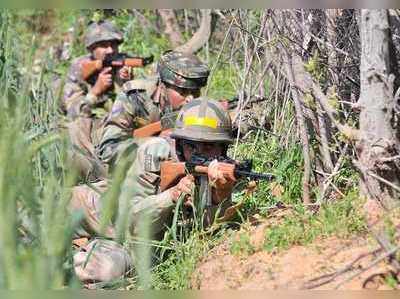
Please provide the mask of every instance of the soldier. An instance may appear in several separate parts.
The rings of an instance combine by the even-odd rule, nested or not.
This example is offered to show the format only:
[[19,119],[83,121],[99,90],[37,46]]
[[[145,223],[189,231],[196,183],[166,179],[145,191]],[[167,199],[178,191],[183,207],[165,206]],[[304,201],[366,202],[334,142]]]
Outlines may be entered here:
[[[161,192],[159,183],[161,174],[160,165],[164,160],[183,161],[189,161],[193,154],[199,154],[210,158],[214,158],[226,155],[228,145],[232,142],[231,135],[231,121],[228,113],[215,101],[203,97],[192,101],[184,106],[178,116],[175,127],[170,137],[154,137],[148,138],[139,146],[135,160],[130,168],[122,185],[122,190],[119,199],[119,218],[128,220],[129,230],[134,235],[138,235],[138,229],[145,215],[151,219],[153,237],[160,236],[171,222],[174,208],[182,194],[186,194],[185,201],[186,206],[193,200],[193,189],[196,179],[191,175],[183,175],[176,184]],[[102,239],[96,239],[83,246],[74,257],[74,265],[77,276],[84,282],[95,281],[108,281],[114,279],[132,269],[132,261],[128,253],[115,241],[107,240],[103,246]],[[76,232],[76,237],[93,234],[99,231],[99,219],[101,212],[101,195],[87,187],[81,186],[74,189],[72,201],[72,211],[83,211],[82,230]],[[213,217],[219,206],[228,207],[231,202],[230,197],[236,180],[234,176],[226,174],[231,173],[234,165],[213,160],[209,166],[208,173],[208,179],[212,184],[211,194]],[[114,228],[110,224],[105,236],[111,238],[115,237]]]
[[123,83],[131,79],[130,68],[124,66],[118,70],[117,75],[113,77],[110,67],[105,68],[99,73],[87,80],[83,80],[82,69],[82,64],[87,61],[94,60],[104,60],[106,57],[119,54],[118,47],[123,41],[122,33],[116,29],[114,25],[107,21],[92,22],[88,27],[85,38],[85,46],[90,54],[78,58],[73,61],[67,76],[63,94],[62,107],[67,116],[67,126],[70,139],[73,146],[71,161],[83,176],[95,178],[105,176],[106,171],[100,160],[96,158],[94,146],[99,142],[102,133],[105,117],[111,108],[115,92],[117,92]]
[[194,55],[171,51],[168,51],[162,55],[159,61],[157,71],[159,77],[153,78],[139,79],[130,81],[124,84],[123,90],[118,96],[112,108],[112,110],[107,120],[102,139],[96,152],[103,162],[113,167],[121,157],[122,153],[127,153],[126,149],[130,148],[135,141],[131,138],[133,130],[159,120],[162,116],[170,115],[170,112],[177,111],[189,100],[199,96],[201,88],[206,85],[209,72],[207,65],[203,63]]

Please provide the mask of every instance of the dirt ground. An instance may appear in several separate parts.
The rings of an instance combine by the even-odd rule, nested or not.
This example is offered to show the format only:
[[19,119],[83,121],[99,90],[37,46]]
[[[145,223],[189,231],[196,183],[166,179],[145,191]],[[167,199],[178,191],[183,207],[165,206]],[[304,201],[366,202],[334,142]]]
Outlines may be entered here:
[[[199,264],[191,279],[192,289],[213,290],[241,289],[248,290],[273,289],[336,289],[357,290],[365,288],[370,289],[391,289],[384,281],[389,273],[389,267],[383,263],[379,263],[360,275],[351,279],[351,276],[371,263],[378,255],[367,255],[360,258],[360,256],[376,248],[376,244],[361,237],[348,240],[343,240],[333,237],[317,240],[308,246],[294,246],[287,250],[277,253],[270,253],[262,249],[265,234],[266,224],[262,224],[249,230],[251,244],[256,248],[255,253],[248,255],[234,255],[230,253],[230,244],[229,240],[214,248]],[[316,284],[330,278],[329,276],[311,282],[311,280],[327,274],[335,273],[347,266],[357,258],[359,258],[348,270],[334,278],[332,282],[318,286]]]

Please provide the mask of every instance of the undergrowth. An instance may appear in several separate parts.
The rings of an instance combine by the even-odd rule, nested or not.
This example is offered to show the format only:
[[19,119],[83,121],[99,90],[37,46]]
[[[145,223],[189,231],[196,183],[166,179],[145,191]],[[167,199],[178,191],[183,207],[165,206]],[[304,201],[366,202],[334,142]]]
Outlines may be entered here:
[[193,273],[200,259],[206,255],[212,247],[219,243],[222,238],[223,234],[221,233],[210,238],[201,234],[200,232],[192,234],[185,243],[174,243],[170,254],[166,260],[157,265],[153,271],[153,279],[152,284],[154,289],[167,289],[171,290],[184,289],[190,289],[190,281]]
[[358,190],[354,189],[347,194],[346,197],[332,203],[322,205],[317,213],[302,206],[298,205],[294,206],[292,213],[285,217],[279,224],[268,227],[265,233],[265,237],[264,248],[268,251],[273,251],[286,249],[293,245],[305,245],[311,243],[319,237],[325,238],[333,235],[342,238],[346,238],[352,235],[366,233],[367,229],[366,222],[361,212],[361,200],[358,195]]
[[[276,137],[265,135],[254,138],[250,138],[247,142],[239,144],[237,148],[237,159],[252,159],[255,172],[270,173],[274,175],[273,183],[264,181],[258,181],[257,192],[244,196],[244,205],[242,210],[243,216],[259,213],[263,215],[267,214],[268,210],[274,207],[279,203],[288,204],[299,204],[301,201],[301,191],[302,165],[303,161],[301,149],[299,145],[294,143],[285,148],[280,144]],[[279,194],[274,194],[270,191],[276,186],[283,191]]]

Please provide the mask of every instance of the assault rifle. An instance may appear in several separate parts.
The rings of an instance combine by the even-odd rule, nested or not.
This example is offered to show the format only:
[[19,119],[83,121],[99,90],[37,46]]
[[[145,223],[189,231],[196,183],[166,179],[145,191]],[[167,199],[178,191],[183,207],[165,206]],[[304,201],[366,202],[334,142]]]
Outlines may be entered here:
[[[193,155],[190,161],[183,162],[165,161],[161,163],[161,175],[160,188],[162,191],[169,188],[177,183],[181,178],[187,174],[191,174],[195,176],[207,176],[208,172],[208,166],[214,159],[209,158],[199,155]],[[234,160],[228,157],[222,157],[215,158],[220,162],[236,165],[233,169],[233,175],[236,179],[247,178],[251,180],[270,180],[275,177],[269,173],[257,173],[252,171],[252,160],[247,160],[240,162]]]
[[83,61],[81,65],[82,69],[82,77],[86,82],[90,78],[95,74],[99,72],[106,67],[112,67],[114,70],[123,66],[127,66],[135,68],[139,67],[143,67],[153,62],[154,56],[152,55],[148,57],[131,56],[124,54],[119,54],[115,55],[107,55],[104,60],[93,60]]
[[[177,184],[181,178],[187,174],[191,174],[200,179],[200,186],[199,190],[200,198],[199,206],[201,215],[205,210],[206,214],[205,223],[210,223],[211,219],[210,208],[212,205],[212,195],[208,180],[208,167],[213,159],[206,158],[200,155],[193,155],[190,161],[184,162],[165,161],[161,163],[160,168],[161,173],[160,188],[163,191]],[[229,175],[232,175],[237,179],[247,178],[251,180],[265,180],[270,181],[275,177],[269,173],[257,173],[252,171],[252,160],[247,160],[240,162],[234,160],[227,157],[218,157],[217,161],[232,164],[235,166]]]
[[[187,174],[191,174],[195,176],[207,176],[209,164],[214,160],[200,155],[193,155],[190,161],[184,162],[165,161],[161,163],[161,175],[160,188],[162,191],[167,189],[176,184],[181,178]],[[270,180],[275,177],[269,173],[258,173],[252,171],[252,160],[247,160],[240,162],[234,160],[228,157],[221,157],[215,158],[220,162],[231,164],[235,166],[233,169],[233,175],[236,179],[247,178],[251,180]]]

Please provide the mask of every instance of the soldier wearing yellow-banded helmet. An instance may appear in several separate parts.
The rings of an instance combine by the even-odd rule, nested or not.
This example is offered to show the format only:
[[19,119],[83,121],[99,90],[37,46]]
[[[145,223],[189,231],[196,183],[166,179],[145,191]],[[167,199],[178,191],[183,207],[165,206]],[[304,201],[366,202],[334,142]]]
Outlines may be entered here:
[[[187,175],[179,179],[176,184],[164,191],[160,192],[160,166],[162,161],[170,160],[179,162],[190,161],[193,155],[199,155],[206,158],[213,159],[226,155],[227,148],[232,141],[231,123],[230,116],[217,101],[206,98],[197,98],[184,105],[180,111],[170,137],[159,138],[155,137],[149,139],[139,146],[135,160],[122,185],[121,198],[132,202],[131,219],[131,227],[135,229],[142,213],[146,210],[151,210],[154,224],[153,231],[157,233],[163,232],[172,214],[173,209],[181,193],[192,194],[193,190],[194,179],[192,175]],[[222,163],[215,160],[210,164],[209,178],[210,182],[214,182],[213,195],[212,199],[215,209],[222,201],[226,207],[230,204],[230,195],[236,180],[231,177],[221,177],[221,169],[234,167],[230,164]]]
[[[167,227],[171,224],[174,208],[182,194],[186,194],[185,204],[190,205],[196,183],[193,175],[183,175],[164,191],[160,189],[161,163],[168,160],[178,162],[189,161],[194,154],[213,159],[225,155],[228,146],[231,141],[231,121],[228,114],[217,101],[206,98],[198,98],[184,105],[180,111],[173,130],[170,137],[149,137],[138,147],[135,160],[131,165],[121,186],[121,192],[119,198],[119,216],[128,219],[128,224],[131,234],[137,235],[143,221],[144,216],[152,226],[152,237],[161,238]],[[113,250],[101,251],[96,248],[92,252],[84,249],[80,254],[79,259],[75,258],[76,272],[80,278],[99,278],[95,265],[110,265],[118,275],[125,272],[128,264],[125,258],[128,254],[113,244]],[[211,192],[212,205],[210,209],[213,218],[218,210],[222,216],[224,212],[231,204],[231,193],[236,181],[234,177],[225,176],[227,167],[232,169],[233,165],[213,160],[208,169],[208,179],[213,185]],[[77,187],[81,190],[75,190],[72,202],[74,211],[81,210],[88,218],[83,219],[84,224],[82,232],[100,232],[101,195],[89,187]],[[112,273],[108,271],[103,277],[115,278]],[[117,256],[114,264],[110,263],[113,254]],[[109,237],[113,238],[113,231],[111,227]],[[86,259],[85,268],[81,262]],[[101,242],[97,239],[90,243]],[[95,210],[91,210],[94,205]]]
[[176,148],[178,155],[183,154],[183,145],[188,144],[203,143],[210,147],[209,153],[215,148],[221,147],[223,150],[221,155],[226,155],[227,147],[232,141],[232,126],[230,116],[221,106],[217,101],[212,100],[205,98],[198,98],[184,106],[177,117],[175,128],[170,136],[176,140]]

